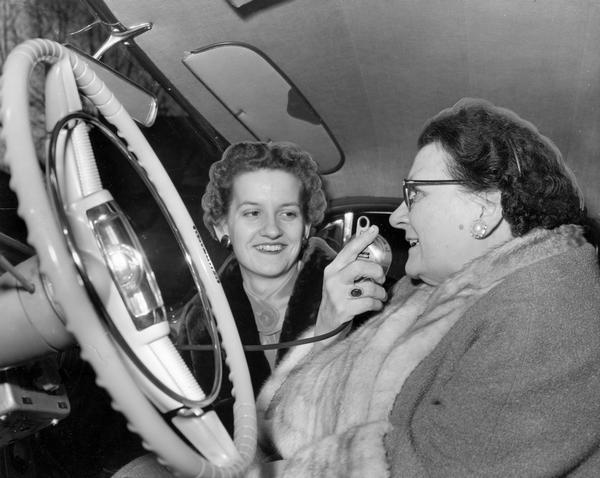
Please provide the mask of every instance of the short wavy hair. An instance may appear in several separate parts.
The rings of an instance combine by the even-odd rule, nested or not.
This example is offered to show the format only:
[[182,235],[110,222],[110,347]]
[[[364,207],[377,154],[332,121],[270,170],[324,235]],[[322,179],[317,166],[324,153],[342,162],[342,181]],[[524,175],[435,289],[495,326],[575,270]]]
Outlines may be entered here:
[[239,142],[231,145],[225,150],[220,160],[212,164],[209,171],[209,183],[202,198],[203,218],[204,223],[213,236],[215,236],[214,227],[220,223],[227,215],[231,201],[233,183],[235,178],[242,173],[266,169],[286,171],[298,178],[301,183],[301,210],[305,221],[313,226],[317,225],[323,220],[326,207],[326,199],[321,179],[318,173],[318,166],[309,153],[293,143],[287,142]]
[[535,228],[553,229],[563,224],[582,224],[586,222],[583,204],[583,196],[574,175],[564,162],[561,153],[552,141],[540,133],[534,125],[524,120],[510,110],[498,107],[485,100],[465,98],[452,107],[442,111],[427,122],[418,139],[419,149],[430,143],[440,144],[449,157],[447,164],[449,174],[455,179],[464,181],[467,189],[476,192],[490,190],[500,190],[504,218],[510,225],[513,235],[520,236]]

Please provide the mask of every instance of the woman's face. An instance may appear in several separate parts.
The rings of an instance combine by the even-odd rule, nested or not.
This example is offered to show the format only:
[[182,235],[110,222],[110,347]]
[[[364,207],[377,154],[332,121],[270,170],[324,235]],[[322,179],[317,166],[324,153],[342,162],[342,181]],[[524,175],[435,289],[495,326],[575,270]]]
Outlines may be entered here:
[[240,173],[233,181],[231,200],[228,212],[221,230],[230,237],[234,252],[245,278],[263,280],[281,277],[291,270],[298,260],[303,236],[308,234],[310,226],[304,222],[300,200],[301,190],[301,181],[288,171],[263,169],[255,171]]
[[[393,227],[405,230],[405,236],[410,245],[408,258],[405,268],[407,275],[433,285],[438,284],[451,274],[457,271],[470,260],[482,254],[482,241],[478,241],[470,236],[470,224],[481,215],[481,205],[473,200],[474,195],[465,191],[457,184],[415,186],[414,200],[410,212],[404,202],[394,211],[389,220]],[[439,144],[433,143],[423,147],[417,154],[407,179],[420,180],[448,180],[453,179],[446,170],[447,155]]]

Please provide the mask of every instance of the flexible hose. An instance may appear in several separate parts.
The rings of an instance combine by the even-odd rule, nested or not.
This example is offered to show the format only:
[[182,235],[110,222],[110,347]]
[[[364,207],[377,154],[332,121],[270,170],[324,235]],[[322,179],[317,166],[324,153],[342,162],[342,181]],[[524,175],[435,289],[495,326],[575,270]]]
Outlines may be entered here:
[[177,385],[178,385],[180,394],[191,400],[201,400],[205,398],[204,393],[180,355],[172,342],[168,337],[164,337],[149,344],[155,355],[159,357],[165,368],[171,375]]
[[87,196],[103,189],[100,176],[95,159],[94,154],[89,137],[86,124],[78,123],[73,130],[72,137],[79,181],[83,195]]

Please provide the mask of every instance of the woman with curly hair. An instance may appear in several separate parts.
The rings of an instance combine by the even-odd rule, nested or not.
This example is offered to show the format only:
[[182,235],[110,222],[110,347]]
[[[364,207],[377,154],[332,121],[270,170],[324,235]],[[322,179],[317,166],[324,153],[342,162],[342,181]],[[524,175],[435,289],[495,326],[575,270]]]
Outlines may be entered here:
[[586,218],[581,192],[556,147],[533,126],[510,111],[481,100],[468,99],[438,114],[426,124],[418,141],[418,152],[403,187],[404,201],[390,217],[390,224],[405,231],[410,247],[405,276],[395,286],[386,308],[346,338],[318,351],[306,345],[287,354],[257,397],[263,438],[273,444],[283,459],[270,465],[272,476],[301,477],[315,476],[382,477],[600,476],[600,276],[596,249],[584,238]]
[[[272,345],[293,340],[316,322],[321,301],[324,268],[334,259],[336,253],[323,239],[311,236],[311,229],[322,221],[327,204],[317,166],[309,153],[294,144],[285,142],[243,142],[230,145],[219,160],[210,167],[210,180],[202,199],[205,226],[222,245],[233,252],[219,272],[243,345]],[[207,343],[208,337],[199,296],[188,303],[177,325],[179,329],[177,341],[180,346]],[[289,349],[283,348],[247,352],[246,356],[254,389],[258,391],[276,363]],[[186,358],[200,384],[209,389],[213,377],[211,352],[192,351]],[[367,297],[358,300],[349,297],[337,304],[340,314],[345,310],[345,321],[370,308],[372,303]],[[218,407],[231,402],[231,384],[225,380],[216,406],[223,422],[231,429],[231,407]],[[363,249],[375,237],[368,233],[362,241]],[[385,291],[375,283],[379,290],[380,297],[385,299]],[[321,326],[318,333],[330,332]]]

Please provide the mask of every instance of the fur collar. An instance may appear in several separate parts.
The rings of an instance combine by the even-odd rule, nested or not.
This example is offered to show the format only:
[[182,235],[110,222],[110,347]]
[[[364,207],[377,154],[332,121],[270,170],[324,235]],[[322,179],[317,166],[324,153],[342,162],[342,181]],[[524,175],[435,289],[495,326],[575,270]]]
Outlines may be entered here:
[[[323,239],[316,237],[311,237],[301,258],[302,266],[289,300],[281,332],[280,342],[295,340],[304,330],[315,324],[318,311],[321,300],[323,274],[324,268],[335,258],[336,253]],[[259,344],[259,338],[249,301],[243,289],[242,278],[238,263],[233,254],[222,267],[220,274],[224,289],[233,312],[243,344]],[[278,356],[278,361],[287,353],[287,349],[280,349]],[[262,352],[259,358],[262,362]]]
[[335,258],[336,252],[322,239],[314,236],[308,240],[308,245],[302,257],[302,268],[296,282],[289,302],[280,342],[293,340],[310,326],[315,324],[321,300],[324,268]]
[[[506,243],[477,259],[436,287],[414,283],[405,277],[394,287],[391,300],[384,310],[344,340],[313,355],[310,345],[299,347],[285,358],[260,393],[257,403],[262,436],[270,439],[287,462],[284,476],[369,476],[375,469],[382,472],[376,476],[388,476],[383,440],[389,425],[388,418],[395,399],[409,374],[433,349],[448,331],[476,301],[516,270],[585,244],[581,228],[575,226],[563,226],[552,231],[540,229]],[[371,457],[356,464],[356,456]]]

